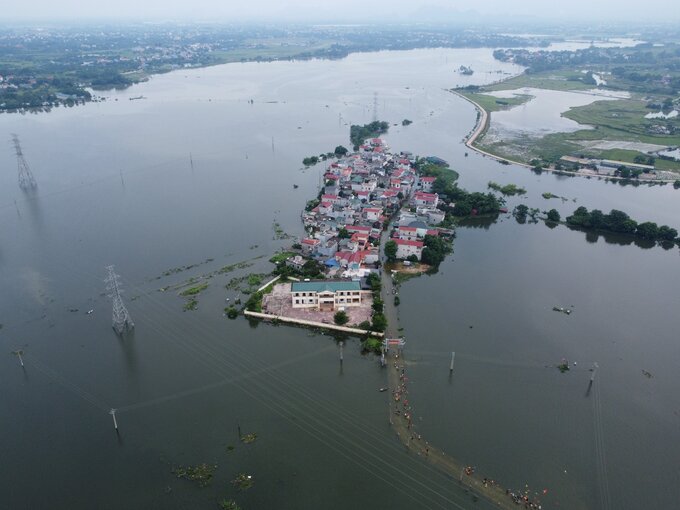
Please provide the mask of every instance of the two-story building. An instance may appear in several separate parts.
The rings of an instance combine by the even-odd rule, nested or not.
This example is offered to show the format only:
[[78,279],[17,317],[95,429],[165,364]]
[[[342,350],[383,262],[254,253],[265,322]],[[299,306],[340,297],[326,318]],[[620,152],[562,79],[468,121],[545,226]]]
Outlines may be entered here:
[[322,280],[318,281],[292,282],[291,287],[292,308],[310,308],[322,311],[333,311],[337,309],[354,306],[359,306],[362,302],[363,295],[367,291],[361,291],[360,281],[343,281]]

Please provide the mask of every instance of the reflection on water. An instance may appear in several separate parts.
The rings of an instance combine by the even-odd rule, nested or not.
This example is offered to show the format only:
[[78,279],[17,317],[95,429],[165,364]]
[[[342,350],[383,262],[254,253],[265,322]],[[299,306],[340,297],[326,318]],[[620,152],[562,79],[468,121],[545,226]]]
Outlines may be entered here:
[[581,92],[559,91],[526,87],[521,89],[493,92],[489,94],[499,97],[512,97],[522,95],[528,95],[532,97],[528,102],[509,109],[491,113],[491,122],[488,136],[497,139],[511,138],[521,136],[543,136],[547,134],[559,132],[569,132],[591,128],[562,116],[562,114],[572,108],[587,105],[599,100],[611,100],[628,97],[629,93],[594,90]]

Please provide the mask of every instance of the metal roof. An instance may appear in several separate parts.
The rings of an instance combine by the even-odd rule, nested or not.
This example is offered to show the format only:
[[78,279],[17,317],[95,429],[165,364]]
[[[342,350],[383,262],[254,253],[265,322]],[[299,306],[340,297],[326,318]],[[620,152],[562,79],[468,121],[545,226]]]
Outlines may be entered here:
[[357,291],[361,290],[359,281],[321,281],[297,282],[293,282],[291,288],[292,292],[318,292],[316,293],[327,291],[327,292],[348,291]]

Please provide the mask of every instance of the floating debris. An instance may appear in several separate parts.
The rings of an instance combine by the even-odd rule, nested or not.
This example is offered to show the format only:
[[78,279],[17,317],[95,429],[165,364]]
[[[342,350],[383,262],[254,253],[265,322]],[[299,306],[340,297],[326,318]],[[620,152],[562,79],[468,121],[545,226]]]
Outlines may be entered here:
[[217,465],[203,464],[185,467],[181,466],[172,471],[176,477],[198,482],[199,487],[205,487],[209,485],[212,479],[214,473],[217,468]]
[[225,499],[220,502],[220,508],[223,510],[240,510],[240,508],[234,500],[227,500]]
[[231,483],[240,490],[246,490],[252,487],[254,483],[253,477],[251,475],[247,475],[241,472]]
[[570,370],[569,363],[568,361],[564,360],[563,361],[561,364],[557,365],[558,370],[562,373],[564,373]]
[[250,444],[256,441],[257,439],[257,434],[255,433],[250,433],[244,435],[240,437],[240,440],[245,444]]
[[643,375],[647,377],[648,378],[652,378],[652,374],[649,372],[643,369],[642,371]]
[[569,315],[570,315],[572,311],[571,309],[555,306],[553,307],[553,311],[561,312],[566,314]]

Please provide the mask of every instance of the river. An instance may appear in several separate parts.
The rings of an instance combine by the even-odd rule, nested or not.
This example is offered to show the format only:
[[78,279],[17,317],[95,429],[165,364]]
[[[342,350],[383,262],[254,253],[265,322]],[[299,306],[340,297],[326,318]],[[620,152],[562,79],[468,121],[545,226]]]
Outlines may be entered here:
[[[16,185],[16,163],[9,147],[0,153],[0,344],[6,355],[0,357],[0,407],[3,508],[215,508],[221,498],[235,499],[244,508],[383,508],[468,508],[472,498],[403,450],[387,424],[386,395],[376,391],[386,380],[374,358],[360,355],[355,339],[346,344],[341,368],[336,343],[326,335],[221,317],[230,274],[213,277],[195,312],[182,312],[182,299],[158,289],[245,259],[255,264],[246,271],[268,270],[267,256],[287,242],[274,239],[274,221],[294,237],[302,234],[298,211],[316,193],[321,166],[303,170],[301,159],[348,143],[349,124],[369,122],[375,115],[394,124],[386,138],[394,149],[441,156],[460,172],[463,187],[481,191],[489,180],[524,185],[529,196],[509,201],[568,213],[578,206],[623,209],[636,219],[679,225],[680,207],[673,187],[635,188],[593,180],[536,174],[471,153],[460,142],[476,121],[473,106],[445,90],[461,82],[482,84],[520,69],[493,60],[490,50],[432,50],[355,54],[343,60],[236,64],[164,74],[124,91],[107,93],[107,101],[38,114],[0,116],[0,132],[18,134],[39,188],[26,195]],[[598,508],[609,500],[611,508],[670,507],[677,501],[680,409],[675,371],[680,355],[674,332],[678,331],[678,251],[625,245],[561,228],[518,224],[509,217],[494,224],[459,229],[454,252],[437,275],[411,280],[402,286],[400,314],[406,337],[412,396],[421,431],[433,443],[514,488],[548,489],[545,508]],[[110,305],[102,284],[107,264],[116,264],[136,327],[134,337],[119,340],[110,329]],[[172,468],[205,462],[218,464],[213,483],[205,489],[174,477]],[[254,475],[255,487],[239,494],[228,482],[241,472]],[[550,367],[564,357],[579,364],[565,375]],[[589,363],[600,365],[593,391],[586,395]],[[251,446],[238,442],[237,427],[259,435]],[[157,279],[166,269],[199,263],[197,268]],[[448,381],[448,352],[457,351],[455,379]],[[115,407],[121,435],[116,436],[108,410]],[[553,305],[575,307],[571,316],[550,311]],[[454,70],[471,64],[475,75],[461,78]],[[11,351],[24,349],[25,372]],[[542,199],[548,190],[570,201]]]

